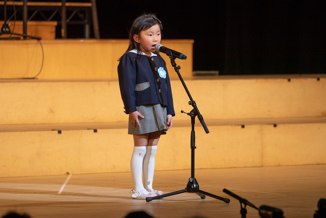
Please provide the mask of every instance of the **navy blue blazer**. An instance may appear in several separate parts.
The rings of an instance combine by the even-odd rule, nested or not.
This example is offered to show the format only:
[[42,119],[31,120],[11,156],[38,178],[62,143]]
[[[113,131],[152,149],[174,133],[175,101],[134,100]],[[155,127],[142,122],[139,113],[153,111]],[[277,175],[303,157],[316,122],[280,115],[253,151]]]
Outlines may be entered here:
[[[127,52],[121,57],[118,67],[118,73],[121,96],[124,104],[125,113],[129,114],[131,112],[136,111],[136,106],[160,104],[163,106],[167,107],[167,114],[175,115],[170,80],[165,63],[162,57],[153,53],[151,57],[157,67],[158,77],[156,78],[150,63],[150,58],[143,53],[137,53],[136,49],[131,51]],[[158,84],[157,79],[159,79],[160,84]]]

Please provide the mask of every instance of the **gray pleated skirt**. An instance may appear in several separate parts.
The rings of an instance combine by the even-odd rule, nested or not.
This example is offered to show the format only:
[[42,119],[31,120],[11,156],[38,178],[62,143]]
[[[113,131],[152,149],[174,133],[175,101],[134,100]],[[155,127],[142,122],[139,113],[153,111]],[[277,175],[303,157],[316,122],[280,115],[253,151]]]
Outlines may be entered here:
[[159,103],[155,105],[137,106],[137,111],[145,117],[143,119],[139,118],[140,127],[139,128],[137,124],[135,128],[131,125],[131,122],[129,118],[128,133],[129,134],[136,135],[140,134],[144,134],[154,132],[161,131],[163,135],[167,130],[167,111],[166,107],[162,107]]

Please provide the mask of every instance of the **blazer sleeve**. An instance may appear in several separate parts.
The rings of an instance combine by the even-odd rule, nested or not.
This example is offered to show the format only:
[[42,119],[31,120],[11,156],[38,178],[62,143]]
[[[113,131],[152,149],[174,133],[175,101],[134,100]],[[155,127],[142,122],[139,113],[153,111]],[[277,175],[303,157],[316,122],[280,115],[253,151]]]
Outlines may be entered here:
[[127,53],[121,57],[120,62],[118,66],[118,74],[120,90],[121,96],[124,104],[125,112],[127,115],[131,112],[136,111],[136,95],[135,91],[136,83],[136,64],[134,58],[129,55]]

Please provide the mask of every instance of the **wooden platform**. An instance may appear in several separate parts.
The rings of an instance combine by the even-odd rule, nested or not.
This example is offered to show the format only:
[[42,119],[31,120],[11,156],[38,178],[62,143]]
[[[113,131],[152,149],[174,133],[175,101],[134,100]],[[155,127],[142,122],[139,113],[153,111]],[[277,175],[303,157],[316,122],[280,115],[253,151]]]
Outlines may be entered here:
[[[0,79],[34,79],[32,78],[43,79],[72,80],[102,80],[116,80],[118,77],[117,72],[118,60],[125,52],[128,47],[129,40],[43,40],[39,41],[33,40],[0,40],[0,57],[4,64],[0,72]],[[187,60],[176,60],[177,64],[181,66],[181,73],[185,79],[192,78],[193,64],[193,40],[163,40],[162,44],[166,46],[182,52],[187,55]],[[177,79],[178,77],[170,63],[170,59],[164,54],[161,55],[165,60],[172,79]]]
[[[230,199],[228,204],[208,196],[203,200],[193,193],[185,193],[149,202],[142,200],[131,200],[129,192],[132,186],[130,173],[119,173],[72,175],[62,193],[58,194],[68,175],[32,177],[0,178],[0,216],[10,211],[16,211],[20,213],[27,213],[36,218],[61,218],[125,217],[129,212],[144,211],[156,218],[177,217],[207,217],[240,218],[240,205],[238,200],[226,194],[222,190],[226,188],[256,206],[266,205],[278,208],[283,211],[286,218],[302,218],[313,217],[317,208],[317,204],[320,198],[326,198],[326,165],[311,165],[307,166],[267,167],[216,169],[197,169],[195,175],[201,190]],[[175,170],[171,171],[155,171],[154,184],[156,188],[165,192],[170,192],[184,189],[190,176],[190,170]],[[258,211],[247,205],[247,218],[259,218]]]

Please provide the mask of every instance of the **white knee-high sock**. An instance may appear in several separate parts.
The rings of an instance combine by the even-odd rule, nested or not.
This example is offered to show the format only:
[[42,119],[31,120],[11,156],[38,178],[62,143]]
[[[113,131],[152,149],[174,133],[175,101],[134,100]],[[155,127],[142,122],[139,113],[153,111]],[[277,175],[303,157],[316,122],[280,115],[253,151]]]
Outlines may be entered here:
[[157,145],[152,145],[154,146],[147,146],[146,149],[146,154],[144,158],[143,168],[144,176],[144,187],[149,190],[152,190],[153,188],[153,181],[155,165],[155,156],[157,148]]
[[143,183],[142,181],[142,177],[143,163],[144,157],[146,153],[146,146],[134,146],[134,148],[131,160],[131,168],[132,176],[134,184],[134,190],[136,191],[140,191],[144,189]]

